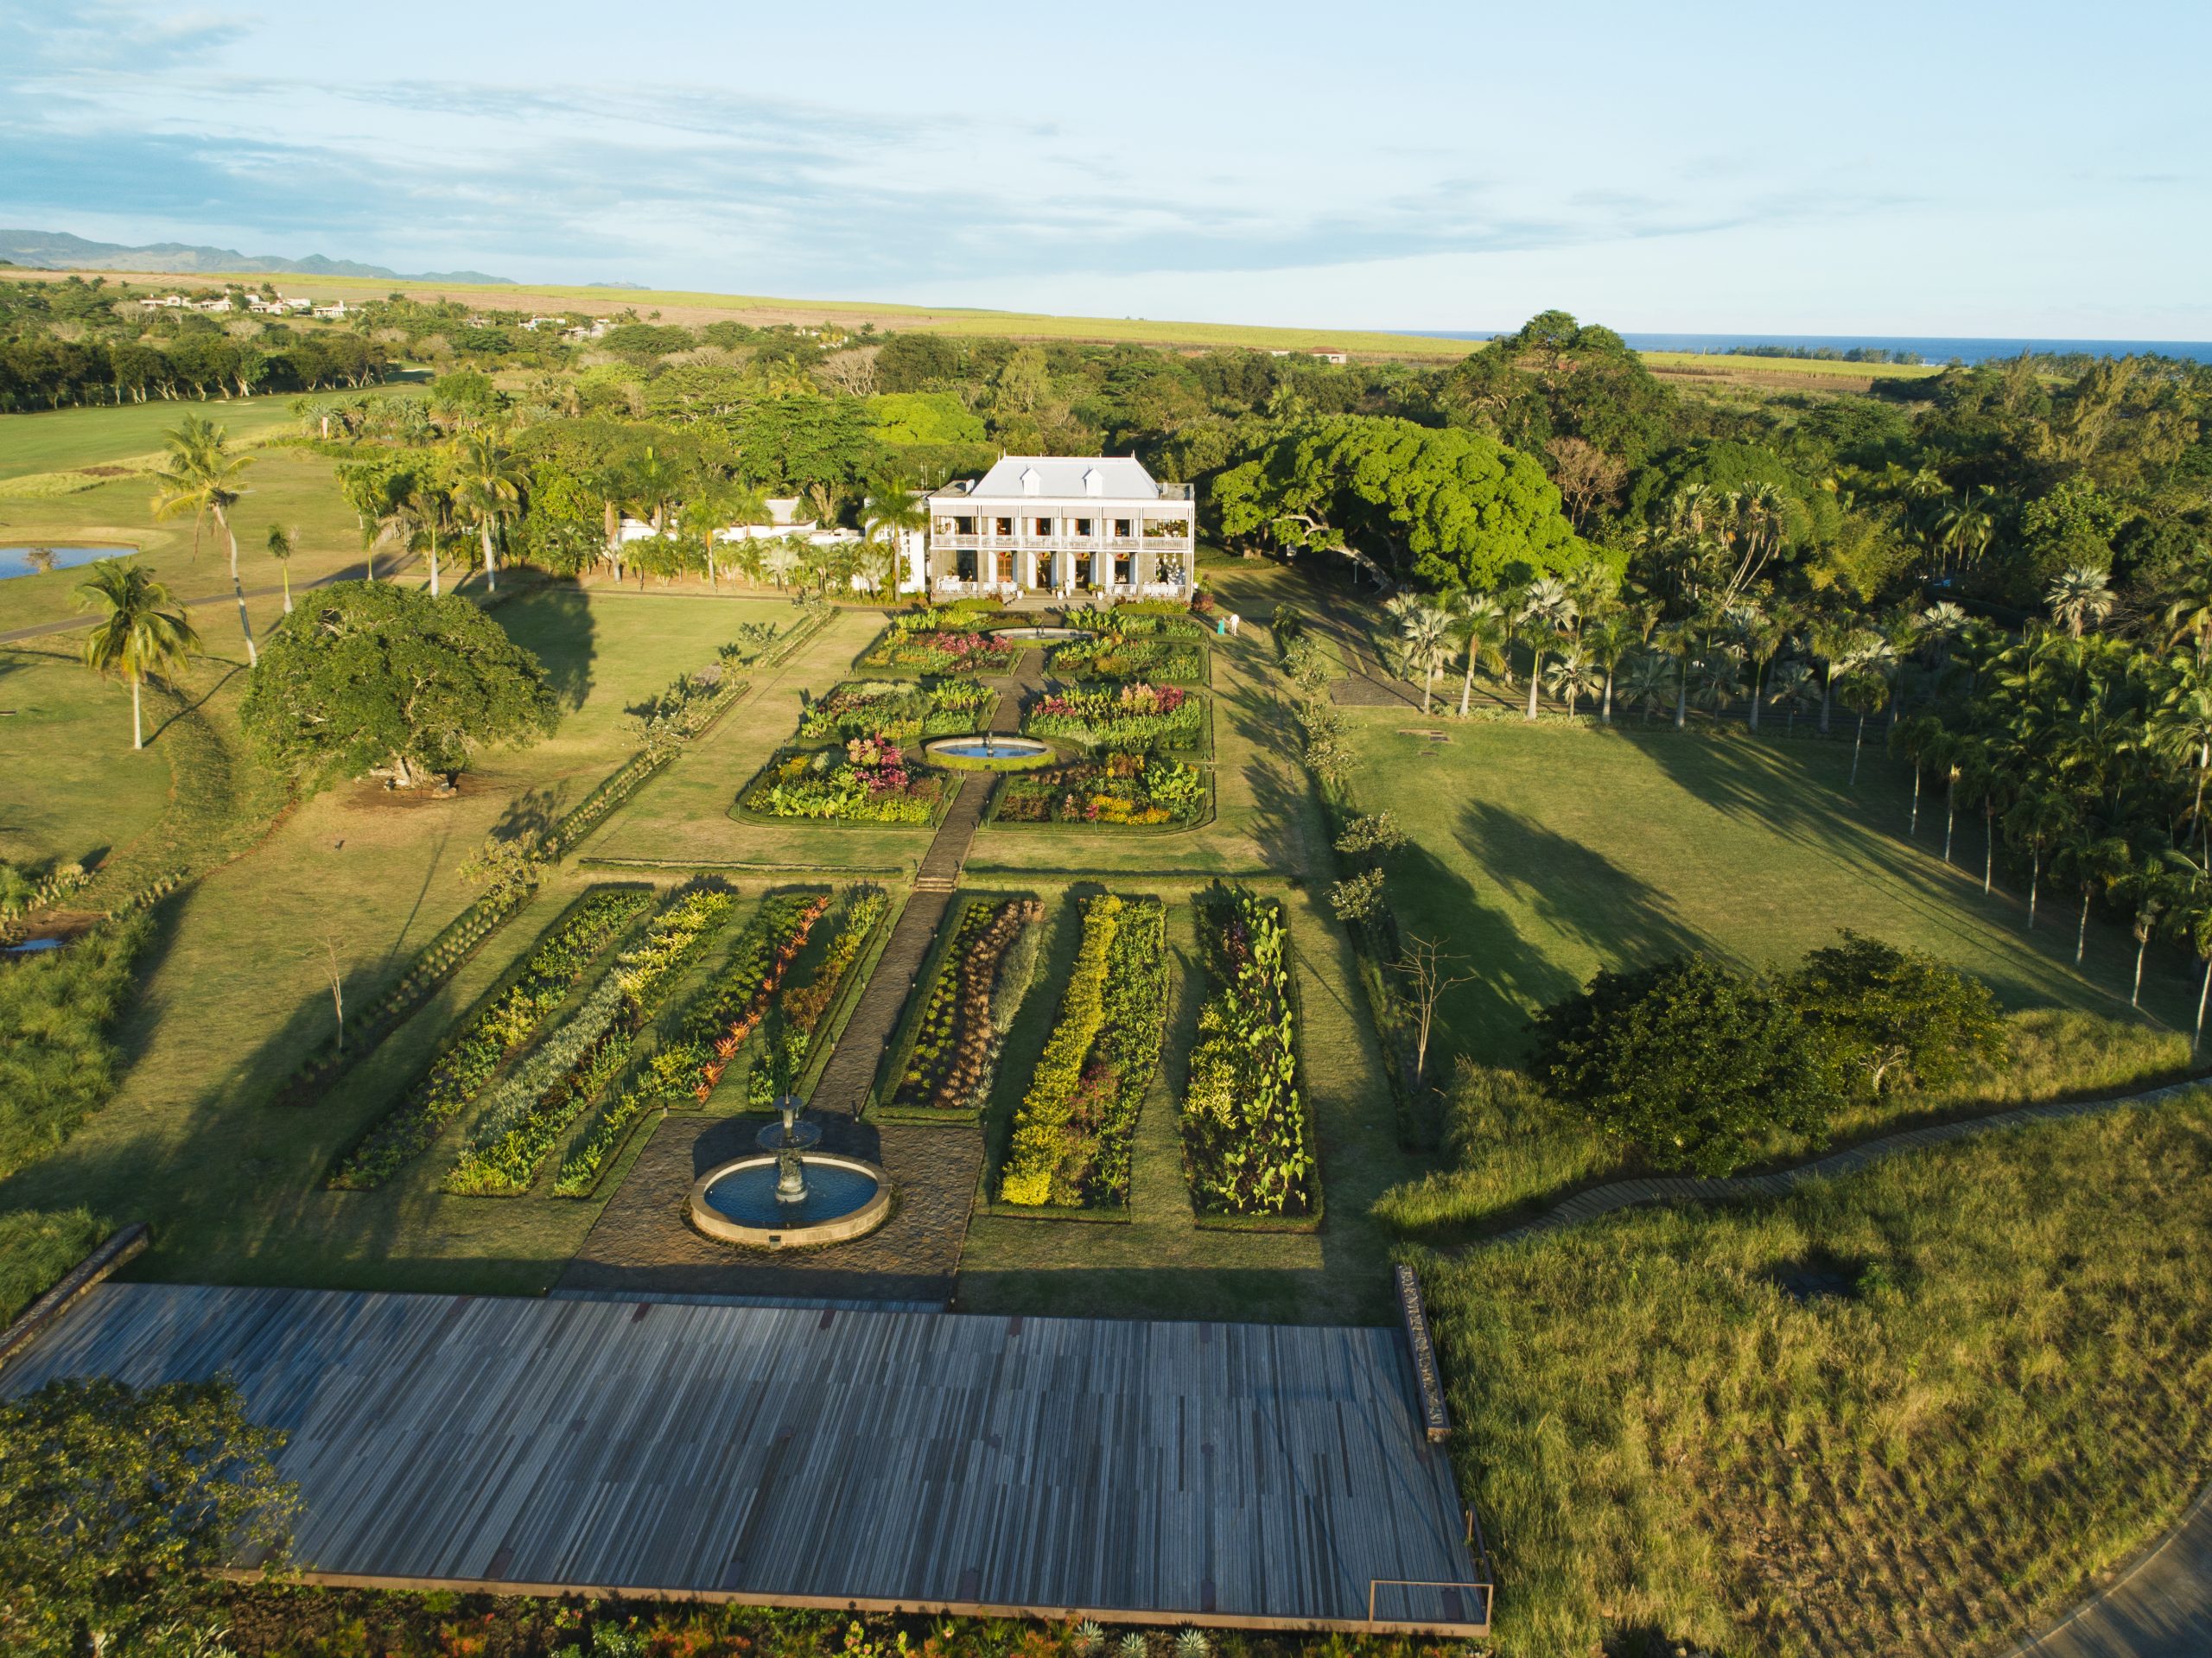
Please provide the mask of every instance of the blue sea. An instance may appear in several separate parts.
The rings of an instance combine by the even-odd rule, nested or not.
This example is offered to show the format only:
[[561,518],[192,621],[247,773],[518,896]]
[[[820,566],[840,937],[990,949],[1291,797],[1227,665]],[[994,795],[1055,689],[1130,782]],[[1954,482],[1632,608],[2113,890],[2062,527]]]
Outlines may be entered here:
[[[1738,346],[1769,346],[1807,349],[1830,348],[1840,353],[1856,348],[1917,353],[1924,363],[1941,365],[1955,360],[1970,365],[2018,356],[2023,352],[2096,357],[2152,353],[2212,364],[2212,342],[2054,339],[1767,334],[1659,334],[1626,333],[1622,336],[1630,346],[1643,351],[1726,353]],[[1432,337],[1485,341],[1512,328],[1476,331],[1401,330]]]

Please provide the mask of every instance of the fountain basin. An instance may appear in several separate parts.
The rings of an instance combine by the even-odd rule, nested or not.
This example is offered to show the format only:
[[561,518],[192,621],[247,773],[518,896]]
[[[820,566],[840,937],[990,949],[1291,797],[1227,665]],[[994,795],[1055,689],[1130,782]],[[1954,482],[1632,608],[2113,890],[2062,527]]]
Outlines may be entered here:
[[1092,630],[1064,626],[1021,626],[992,630],[994,638],[1036,641],[1054,642],[1093,638]]
[[691,1224],[703,1235],[723,1242],[773,1249],[834,1242],[861,1236],[880,1226],[889,1215],[891,1185],[883,1169],[861,1159],[832,1153],[808,1152],[800,1156],[807,1191],[803,1202],[786,1204],[777,1199],[778,1158],[772,1153],[745,1157],[711,1169],[694,1184],[687,1206]]
[[925,744],[925,753],[933,761],[957,765],[982,766],[995,769],[1019,769],[1046,764],[1057,756],[1051,744],[1037,739],[988,733],[976,733],[937,739]]

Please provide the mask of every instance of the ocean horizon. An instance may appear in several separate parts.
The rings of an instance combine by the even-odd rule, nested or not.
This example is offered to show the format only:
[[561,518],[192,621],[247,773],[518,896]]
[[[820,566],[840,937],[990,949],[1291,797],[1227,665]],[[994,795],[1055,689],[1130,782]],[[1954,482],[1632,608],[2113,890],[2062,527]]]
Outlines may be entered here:
[[[1761,346],[1838,351],[1882,349],[1892,353],[1914,353],[1928,364],[1946,365],[1955,360],[1970,365],[2029,353],[2096,357],[2154,354],[2212,364],[2212,341],[2095,340],[2004,337],[1850,336],[1745,333],[1738,334],[1623,333],[1622,338],[1635,350],[1726,355],[1738,347]],[[1394,330],[1389,332],[1478,341],[1516,332],[1510,327],[1486,330]]]

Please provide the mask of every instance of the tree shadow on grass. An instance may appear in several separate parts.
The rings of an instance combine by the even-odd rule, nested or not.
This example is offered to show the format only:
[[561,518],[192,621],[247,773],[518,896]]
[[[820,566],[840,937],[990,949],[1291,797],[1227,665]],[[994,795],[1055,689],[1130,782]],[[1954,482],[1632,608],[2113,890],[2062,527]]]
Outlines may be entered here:
[[573,713],[583,706],[593,687],[596,627],[589,596],[571,587],[543,588],[490,613],[515,642],[533,651],[542,664],[559,708]]

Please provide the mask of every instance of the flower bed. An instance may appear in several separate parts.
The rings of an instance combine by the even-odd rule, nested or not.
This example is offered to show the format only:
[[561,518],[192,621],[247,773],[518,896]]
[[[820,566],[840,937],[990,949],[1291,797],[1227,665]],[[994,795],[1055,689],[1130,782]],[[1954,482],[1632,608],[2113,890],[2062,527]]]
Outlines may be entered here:
[[1107,633],[1092,639],[1073,641],[1056,647],[1048,657],[1047,669],[1055,677],[1158,681],[1166,680],[1202,681],[1205,674],[1205,646],[1192,640],[1170,638],[1127,638]]
[[975,630],[965,615],[940,617],[932,613],[898,617],[859,662],[864,668],[896,670],[931,675],[1003,674],[1013,670],[1024,649],[1020,641],[998,640],[992,634]]
[[1201,1010],[1182,1113],[1184,1143],[1192,1185],[1200,1210],[1235,1216],[1300,1217],[1316,1211],[1319,1185],[1298,1079],[1296,1023],[1281,905],[1240,888],[1214,890],[1200,904],[1200,929],[1214,990]]
[[1035,899],[1014,899],[997,905],[975,900],[965,901],[950,944],[919,1013],[914,1041],[890,1102],[895,1109],[968,1116],[980,1109],[989,1089],[1001,1047],[1033,974],[1042,905]]
[[563,1162],[554,1182],[556,1196],[588,1197],[639,1118],[648,1110],[708,1099],[727,1065],[764,1015],[789,963],[798,954],[831,900],[823,894],[780,894],[766,899],[722,969],[684,1010],[677,1037],[648,1058],[627,1088],[604,1109]]
[[842,683],[806,708],[798,733],[802,739],[848,739],[873,736],[900,741],[974,732],[988,723],[999,699],[996,690],[969,681],[925,686],[908,681],[862,680]]
[[543,1020],[569,996],[594,959],[651,902],[651,893],[637,888],[616,888],[586,894],[537,947],[517,980],[475,1015],[461,1035],[446,1047],[392,1110],[373,1125],[335,1164],[326,1179],[332,1189],[360,1190],[379,1185],[432,1142],[444,1126],[466,1108],[509,1054],[531,1037]]
[[1192,614],[1185,605],[1173,600],[1137,600],[1117,605],[1110,611],[1107,630],[1130,638],[1147,637],[1203,638],[1214,632],[1213,625]]
[[821,819],[859,823],[926,824],[932,821],[945,794],[943,778],[934,773],[913,772],[898,745],[872,738],[855,738],[839,748],[779,752],[746,788],[738,802],[742,809],[772,817]]
[[622,953],[583,1006],[507,1079],[493,1089],[483,1114],[444,1184],[446,1191],[466,1195],[513,1195],[526,1191],[562,1133],[626,1064],[639,1032],[682,968],[692,961],[726,917],[735,899],[724,888],[696,886],[673,898],[636,945]]
[[1016,1116],[1000,1183],[999,1201],[1018,1206],[1104,1206],[1127,1203],[1132,1140],[1142,1100],[1158,1065],[1166,1010],[1167,982],[1164,907],[1158,899],[1124,899],[1108,893],[1087,901],[1077,962],[1055,1025]]
[[1065,738],[1090,746],[1132,750],[1198,747],[1203,737],[1204,702],[1197,694],[1176,686],[1154,686],[1142,681],[1118,685],[1085,686],[1040,696],[1025,710],[1020,728],[1024,735]]
[[1003,823],[1059,823],[1137,826],[1196,823],[1205,815],[1205,781],[1196,766],[1158,754],[1109,753],[1098,758],[1007,777],[1000,785],[993,812],[994,821]]

